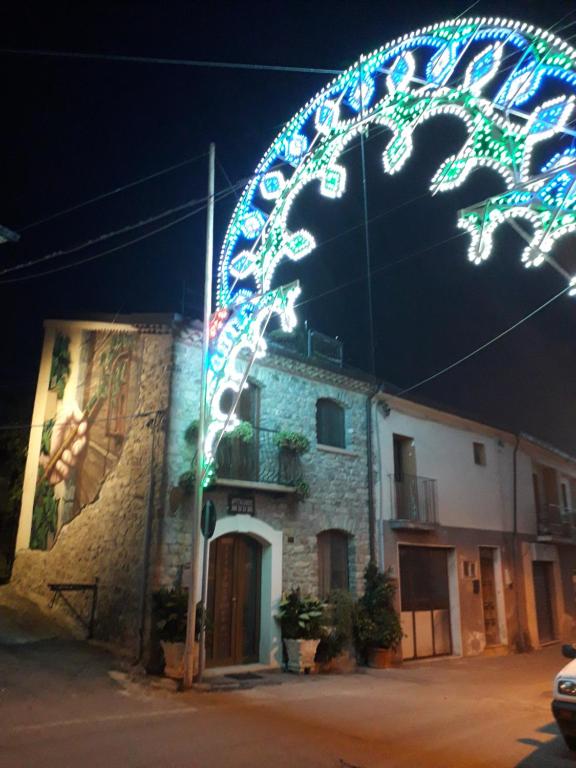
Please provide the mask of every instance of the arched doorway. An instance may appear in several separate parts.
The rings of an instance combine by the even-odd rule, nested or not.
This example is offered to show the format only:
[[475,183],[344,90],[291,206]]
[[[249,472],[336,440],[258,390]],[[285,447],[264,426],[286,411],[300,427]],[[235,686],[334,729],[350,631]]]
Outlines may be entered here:
[[258,662],[260,658],[260,634],[262,547],[256,539],[244,534],[230,533],[213,540],[210,546],[207,607],[208,625],[206,636],[206,662],[208,667],[215,667]]

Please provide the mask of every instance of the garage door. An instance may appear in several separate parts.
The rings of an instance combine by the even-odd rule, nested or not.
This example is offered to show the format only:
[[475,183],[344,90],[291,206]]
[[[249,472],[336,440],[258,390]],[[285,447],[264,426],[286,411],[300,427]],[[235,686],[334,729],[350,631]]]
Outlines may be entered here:
[[452,644],[450,624],[450,608],[448,570],[448,551],[443,548],[400,546],[400,557],[401,620],[405,636],[402,642],[403,659],[448,655],[452,653]]

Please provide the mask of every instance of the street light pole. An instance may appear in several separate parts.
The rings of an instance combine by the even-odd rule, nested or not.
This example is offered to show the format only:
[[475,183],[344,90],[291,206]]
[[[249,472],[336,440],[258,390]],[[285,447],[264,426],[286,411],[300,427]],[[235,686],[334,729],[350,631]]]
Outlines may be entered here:
[[[209,150],[209,167],[205,267],[203,327],[200,400],[200,406],[195,474],[195,489],[192,513],[193,547],[190,568],[191,581],[189,591],[187,629],[184,665],[184,688],[191,688],[194,678],[194,655],[196,628],[196,605],[198,598],[198,568],[201,552],[201,514],[203,498],[203,469],[206,410],[206,395],[207,363],[209,347],[209,328],[212,310],[213,231],[214,219],[215,144],[211,142]],[[203,660],[199,659],[198,680],[202,678]]]

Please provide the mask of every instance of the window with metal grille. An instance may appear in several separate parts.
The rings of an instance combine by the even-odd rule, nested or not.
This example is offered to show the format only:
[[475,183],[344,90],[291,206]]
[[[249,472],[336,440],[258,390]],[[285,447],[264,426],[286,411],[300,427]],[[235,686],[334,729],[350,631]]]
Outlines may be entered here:
[[317,442],[320,444],[340,448],[345,448],[345,415],[343,406],[332,400],[328,399],[318,399],[316,407]]
[[349,589],[349,535],[339,530],[329,530],[318,534],[317,540],[318,546],[319,581],[319,596],[325,600],[334,589]]

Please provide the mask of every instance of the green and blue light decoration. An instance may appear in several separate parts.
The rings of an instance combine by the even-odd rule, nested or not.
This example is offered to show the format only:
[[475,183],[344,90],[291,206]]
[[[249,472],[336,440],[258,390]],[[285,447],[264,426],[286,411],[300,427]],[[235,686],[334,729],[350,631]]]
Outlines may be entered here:
[[[392,134],[382,154],[383,170],[390,175],[400,171],[412,155],[414,129],[436,115],[454,115],[463,120],[469,135],[460,151],[444,160],[431,180],[432,193],[458,188],[475,169],[486,166],[499,174],[507,187],[503,194],[460,212],[457,225],[470,233],[469,260],[478,265],[491,256],[495,228],[511,216],[529,221],[533,235],[521,258],[527,268],[542,265],[557,239],[576,230],[576,133],[566,127],[574,113],[576,85],[576,51],[558,37],[530,25],[498,18],[474,18],[439,23],[402,37],[361,58],[318,93],[284,126],[258,165],[231,218],[221,252],[217,293],[217,308],[211,321],[207,387],[208,419],[204,450],[204,484],[211,482],[215,451],[222,431],[235,429],[237,419],[222,412],[220,401],[227,389],[238,394],[244,378],[237,356],[246,350],[253,358],[266,354],[263,331],[271,315],[277,315],[285,332],[296,326],[295,302],[300,292],[299,284],[274,288],[273,275],[281,260],[299,261],[315,249],[314,235],[306,230],[290,231],[287,221],[292,206],[304,186],[317,182],[320,195],[336,199],[346,192],[346,170],[338,161],[346,146],[372,125],[387,127]],[[576,294],[576,275],[569,280]],[[536,147],[540,162],[533,161]]]

